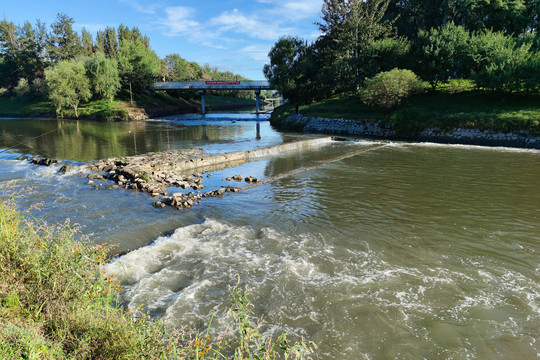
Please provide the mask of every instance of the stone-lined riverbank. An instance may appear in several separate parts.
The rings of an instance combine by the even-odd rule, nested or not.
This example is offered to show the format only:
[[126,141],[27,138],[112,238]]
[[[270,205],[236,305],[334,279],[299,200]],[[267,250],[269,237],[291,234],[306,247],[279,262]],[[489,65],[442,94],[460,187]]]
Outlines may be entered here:
[[531,134],[525,130],[506,132],[475,129],[467,129],[457,128],[448,130],[435,128],[424,130],[415,135],[409,136],[400,135],[387,123],[381,120],[362,120],[334,119],[315,117],[293,116],[288,117],[286,121],[290,123],[297,123],[306,124],[303,128],[304,132],[313,133],[333,134],[370,137],[397,140],[419,141],[445,143],[480,145],[533,148],[540,149],[540,137]]

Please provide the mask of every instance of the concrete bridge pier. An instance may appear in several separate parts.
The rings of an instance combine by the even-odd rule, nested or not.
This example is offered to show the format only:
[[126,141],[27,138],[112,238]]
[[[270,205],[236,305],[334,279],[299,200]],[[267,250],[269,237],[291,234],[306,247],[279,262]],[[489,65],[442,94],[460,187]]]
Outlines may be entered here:
[[254,91],[256,96],[256,114],[259,114],[260,108],[260,97],[261,91],[262,90],[258,89]]
[[205,115],[205,100],[206,90],[199,90],[199,94],[201,95],[201,107],[202,115]]

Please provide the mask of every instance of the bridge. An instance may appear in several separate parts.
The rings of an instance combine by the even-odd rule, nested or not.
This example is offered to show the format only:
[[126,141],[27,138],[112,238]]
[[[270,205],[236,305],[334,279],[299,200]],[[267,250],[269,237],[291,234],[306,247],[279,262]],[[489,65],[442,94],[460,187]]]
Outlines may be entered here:
[[208,90],[253,90],[256,96],[256,112],[259,113],[260,105],[260,96],[261,90],[272,90],[271,84],[267,81],[185,81],[181,82],[158,82],[154,83],[154,90],[193,90],[198,91],[201,96],[201,100],[202,114],[205,115],[205,95]]

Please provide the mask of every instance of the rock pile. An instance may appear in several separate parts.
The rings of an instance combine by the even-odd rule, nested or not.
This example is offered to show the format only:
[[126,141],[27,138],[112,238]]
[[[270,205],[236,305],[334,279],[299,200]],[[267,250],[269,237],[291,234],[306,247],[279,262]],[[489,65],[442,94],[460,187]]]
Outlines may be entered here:
[[29,161],[34,164],[38,165],[49,166],[58,162],[56,159],[48,158],[42,158],[38,156],[34,156],[36,157],[29,158]]

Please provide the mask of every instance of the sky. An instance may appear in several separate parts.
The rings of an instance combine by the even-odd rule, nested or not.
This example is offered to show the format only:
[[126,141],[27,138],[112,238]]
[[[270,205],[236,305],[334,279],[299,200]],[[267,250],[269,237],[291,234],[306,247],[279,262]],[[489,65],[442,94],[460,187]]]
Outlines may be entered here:
[[0,16],[21,26],[26,21],[33,23],[38,19],[49,25],[54,22],[58,13],[64,13],[73,18],[75,22],[74,27],[78,32],[84,27],[95,36],[96,31],[109,26],[116,27],[121,24],[131,27],[138,26],[142,33],[149,37],[152,49],[162,58],[169,54],[177,53],[189,61],[195,61],[202,65],[206,63],[223,71],[231,71],[254,80],[263,80],[262,67],[269,62],[267,54],[274,43],[282,36],[288,35],[299,36],[307,40],[315,40],[319,35],[315,22],[319,21],[323,0],[224,0],[218,1],[200,0],[53,0],[0,0]]

